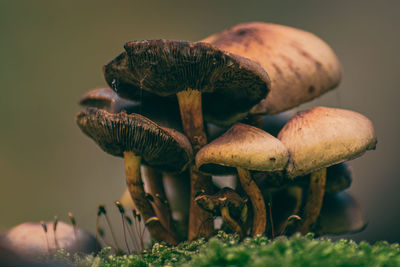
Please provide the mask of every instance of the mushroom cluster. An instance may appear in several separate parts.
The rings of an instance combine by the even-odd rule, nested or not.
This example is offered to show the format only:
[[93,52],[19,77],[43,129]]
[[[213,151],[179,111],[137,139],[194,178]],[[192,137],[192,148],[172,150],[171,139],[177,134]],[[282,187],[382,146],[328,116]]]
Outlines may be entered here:
[[[240,24],[196,42],[165,40],[132,41],[125,44],[125,51],[104,66],[104,76],[109,87],[91,90],[82,97],[79,103],[87,108],[76,115],[77,125],[107,153],[124,158],[127,188],[134,206],[142,214],[152,238],[174,244],[186,239],[211,236],[215,230],[214,218],[220,215],[227,230],[244,236],[287,234],[299,231],[303,234],[312,231],[318,234],[335,234],[360,230],[366,225],[360,208],[354,199],[340,192],[350,186],[351,176],[345,161],[358,157],[377,144],[373,124],[361,114],[344,109],[317,107],[294,114],[276,115],[313,99],[336,87],[341,80],[341,66],[334,52],[323,40],[308,32],[281,25],[257,22]],[[236,186],[221,189],[213,183],[212,177],[220,175],[239,181]],[[334,223],[328,217],[336,215],[343,216]],[[184,229],[184,234],[177,230]]]

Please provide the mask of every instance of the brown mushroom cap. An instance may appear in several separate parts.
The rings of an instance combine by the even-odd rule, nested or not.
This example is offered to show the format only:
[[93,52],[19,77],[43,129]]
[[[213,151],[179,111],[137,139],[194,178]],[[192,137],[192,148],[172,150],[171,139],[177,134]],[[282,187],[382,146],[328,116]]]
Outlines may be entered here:
[[[54,240],[53,222],[48,222],[46,223],[48,231],[46,241],[46,234],[41,224],[39,223],[25,223],[18,225],[7,231],[3,237],[4,243],[19,255],[25,258],[36,258],[41,255],[46,255],[50,250],[53,254],[58,249],[64,249],[67,251],[72,253],[77,252],[81,252],[90,253],[95,252],[101,248],[101,246],[92,235],[82,229],[78,228],[76,230],[76,237],[74,228],[70,225],[63,222],[59,221],[57,225],[56,235],[57,241],[57,246],[55,245]],[[47,246],[47,241],[49,246],[49,250]]]
[[367,221],[364,215],[361,207],[359,203],[349,194],[345,192],[341,192],[341,193],[333,195],[327,195],[324,200],[320,216],[318,220],[318,223],[315,228],[315,233],[319,235],[336,235],[350,233],[354,233],[362,231],[367,225]]
[[161,126],[176,129],[174,130],[182,131],[182,125],[180,115],[179,107],[176,99],[168,99],[168,100],[155,96],[151,99],[144,99],[140,102],[127,100],[120,97],[116,92],[109,88],[97,88],[99,89],[94,89],[87,92],[81,97],[79,104],[86,107],[94,107],[104,109],[111,113],[118,113],[124,111],[128,114],[136,113],[148,118]]
[[341,66],[336,56],[330,47],[322,40],[313,34],[299,29],[270,23],[254,22],[240,24],[208,37],[201,41],[210,43],[222,50],[248,58],[260,64],[267,72],[271,80],[271,91],[265,98],[250,111],[254,114],[275,114],[294,107],[311,100],[334,88],[339,84],[341,77]]
[[127,151],[131,151],[137,155],[142,156],[142,162],[147,165],[158,168],[163,171],[176,172],[181,172],[187,167],[191,160],[192,154],[192,149],[190,144],[186,137],[182,134],[173,129],[161,127],[152,121],[138,114],[127,114],[123,112],[116,114],[112,114],[104,110],[93,108],[87,108],[86,110],[77,114],[76,119],[78,125],[84,133],[94,140],[105,152],[115,156],[123,157],[123,152]]
[[151,40],[149,41],[134,41],[125,44],[126,53],[123,53],[104,67],[106,80],[111,87],[115,89],[120,96],[134,100],[138,100],[138,96],[144,91],[163,96],[169,96],[188,89],[200,90],[203,94],[203,109],[205,117],[215,121],[223,122],[227,119],[236,120],[241,116],[246,114],[252,107],[265,97],[269,90],[269,76],[260,65],[246,58],[222,51],[208,43],[164,40]]
[[377,141],[373,125],[369,119],[357,112],[341,109],[322,107],[316,107],[311,109],[297,113],[284,127],[279,134],[278,137],[287,148],[290,155],[287,170],[287,175],[292,178],[301,176],[315,171],[319,169],[328,167],[360,156],[366,151],[375,148]]
[[[218,165],[235,168],[240,167],[248,170],[271,171],[279,171],[284,169],[288,160],[288,153],[285,147],[280,141],[261,129],[241,123],[237,123],[228,130],[225,134],[203,147],[196,155],[196,165],[200,171],[209,172],[210,169],[215,171]],[[222,173],[226,173],[224,170]]]

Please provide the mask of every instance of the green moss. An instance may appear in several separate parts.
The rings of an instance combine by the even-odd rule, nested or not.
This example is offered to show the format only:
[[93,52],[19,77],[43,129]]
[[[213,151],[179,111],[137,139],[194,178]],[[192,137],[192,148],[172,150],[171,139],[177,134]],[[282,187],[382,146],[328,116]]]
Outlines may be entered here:
[[400,266],[400,244],[390,244],[384,241],[371,245],[365,242],[357,243],[353,241],[344,239],[334,242],[326,238],[315,239],[311,234],[305,236],[295,235],[291,238],[279,237],[272,241],[264,237],[248,238],[239,243],[238,237],[221,232],[208,241],[202,239],[191,242],[186,242],[174,247],[159,243],[155,243],[151,249],[145,251],[140,255],[119,256],[111,255],[109,248],[104,249],[98,256],[88,255],[72,255],[59,250],[54,259],[80,266],[104,267],[119,266],[246,266],[321,266],[327,267],[332,266]]

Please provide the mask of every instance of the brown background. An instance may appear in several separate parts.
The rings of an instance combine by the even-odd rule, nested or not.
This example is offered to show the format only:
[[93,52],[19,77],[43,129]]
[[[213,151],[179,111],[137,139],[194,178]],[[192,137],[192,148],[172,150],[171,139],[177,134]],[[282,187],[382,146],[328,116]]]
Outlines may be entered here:
[[400,137],[398,111],[400,62],[398,52],[400,46],[399,19],[400,1],[222,1],[59,1],[55,0],[41,1],[23,1],[1,0],[0,5],[0,77],[1,85],[0,110],[0,230],[4,230],[15,224],[29,220],[51,220],[55,214],[66,221],[66,211],[72,211],[76,215],[78,223],[87,229],[94,230],[96,207],[97,203],[106,203],[110,207],[124,189],[123,160],[105,154],[90,140],[81,133],[74,121],[74,115],[79,109],[77,102],[81,94],[87,90],[105,84],[100,67],[122,51],[123,42],[138,39],[173,39],[198,40],[218,31],[241,22],[254,21],[273,22],[297,27],[313,32],[328,42],[336,52],[344,67],[344,78],[338,89],[300,108],[322,105],[352,109],[364,114],[372,120],[375,125],[379,141],[377,150],[351,162],[355,179],[350,191],[360,199],[371,222],[365,232],[352,236],[356,239],[400,241],[400,219],[399,208],[400,196],[399,161]]

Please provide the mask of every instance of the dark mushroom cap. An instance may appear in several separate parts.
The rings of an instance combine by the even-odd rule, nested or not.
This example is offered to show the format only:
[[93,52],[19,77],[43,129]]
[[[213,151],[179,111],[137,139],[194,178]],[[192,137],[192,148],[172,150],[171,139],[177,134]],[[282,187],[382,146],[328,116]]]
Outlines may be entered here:
[[270,81],[268,75],[260,65],[246,58],[225,52],[208,43],[164,40],[152,40],[148,41],[134,41],[125,44],[126,54],[123,53],[104,67],[105,76],[108,83],[119,95],[136,101],[142,90],[163,96],[174,95],[182,90],[195,89],[203,92],[203,111],[206,119],[222,122],[227,119],[237,120],[239,116],[243,116],[256,104],[268,94]]
[[3,239],[4,243],[19,255],[25,258],[36,258],[39,256],[48,254],[47,242],[48,241],[50,253],[54,253],[58,249],[64,249],[67,251],[72,253],[77,252],[91,253],[96,252],[101,249],[101,246],[91,234],[79,228],[76,229],[76,239],[73,226],[60,221],[57,224],[56,234],[57,248],[54,241],[53,222],[47,222],[47,241],[46,239],[46,234],[41,224],[39,223],[25,223],[15,226],[4,234]]
[[223,207],[227,207],[235,214],[240,214],[243,207],[247,202],[247,199],[240,196],[237,192],[230,188],[225,187],[213,195],[207,195],[203,194],[196,197],[195,200],[198,205],[203,209],[216,215],[220,215],[220,209]]
[[76,119],[78,125],[84,133],[94,140],[104,151],[112,155],[122,157],[124,151],[131,151],[137,155],[140,155],[144,164],[169,172],[180,172],[184,170],[190,162],[192,157],[192,149],[190,143],[186,137],[182,134],[173,129],[161,127],[152,121],[138,114],[127,114],[124,112],[112,114],[104,110],[93,108],[87,108],[86,110],[77,114]]
[[360,232],[367,226],[367,221],[360,205],[356,199],[346,192],[342,192],[334,195],[326,195],[323,202],[321,213],[316,226],[314,230],[317,235],[335,235]]
[[112,113],[117,113],[125,109],[125,110],[131,108],[131,106],[137,106],[137,103],[129,100],[124,99],[118,96],[118,94],[110,88],[106,87],[104,88],[99,88],[93,89],[85,93],[80,99],[79,104],[86,107],[94,107],[104,109]]
[[296,28],[270,23],[252,22],[237,25],[208,37],[202,41],[210,43],[221,49],[240,56],[246,57],[260,64],[267,72],[271,80],[271,92],[250,111],[254,114],[275,114],[294,107],[311,100],[337,86],[341,78],[341,66],[334,52],[325,42],[313,34]]
[[225,170],[228,167],[234,168],[239,167],[249,170],[253,170],[274,172],[283,170],[287,164],[288,158],[288,154],[287,150],[279,140],[261,129],[241,123],[237,123],[230,128],[227,132],[202,148],[196,155],[196,165],[201,172],[212,173],[218,174],[230,172]]
[[353,111],[341,109],[322,107],[317,107],[297,113],[284,127],[279,134],[278,137],[286,147],[290,153],[289,162],[287,169],[287,175],[293,178],[308,174],[319,169],[328,167],[360,156],[368,150],[375,148],[377,141],[373,125],[369,119],[362,115]]
[[112,113],[118,113],[124,111],[128,114],[136,113],[148,118],[161,126],[176,129],[174,130],[182,131],[182,126],[179,107],[176,97],[167,100],[160,97],[155,96],[151,99],[142,99],[142,102],[133,101],[121,98],[116,92],[109,88],[100,88],[98,89],[94,89],[87,92],[82,96],[79,103],[83,106],[100,108]]

